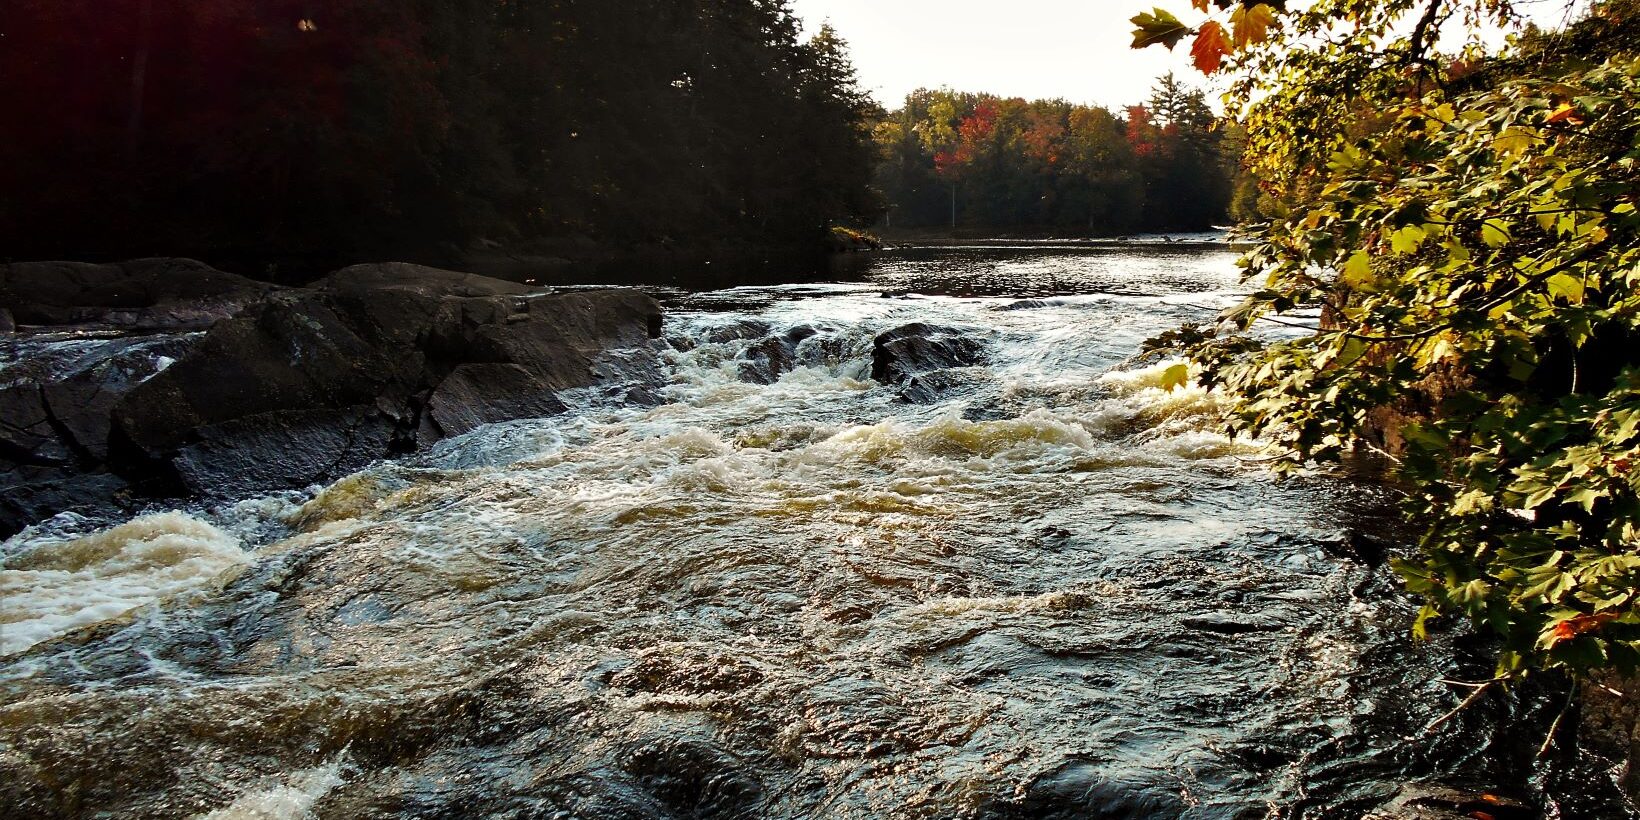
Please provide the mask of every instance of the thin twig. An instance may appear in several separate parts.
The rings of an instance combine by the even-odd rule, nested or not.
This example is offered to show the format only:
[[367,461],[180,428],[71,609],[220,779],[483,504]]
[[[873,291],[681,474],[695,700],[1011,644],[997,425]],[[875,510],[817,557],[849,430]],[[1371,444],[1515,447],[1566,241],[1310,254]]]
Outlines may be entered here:
[[1541,759],[1546,755],[1552,746],[1555,737],[1564,718],[1571,708],[1578,687],[1578,683],[1574,680],[1569,688],[1565,705],[1553,721],[1535,759]]
[[1485,684],[1477,688],[1456,707],[1429,725],[1424,731],[1425,735],[1431,734],[1439,727],[1473,704],[1489,689],[1494,685],[1496,681]]

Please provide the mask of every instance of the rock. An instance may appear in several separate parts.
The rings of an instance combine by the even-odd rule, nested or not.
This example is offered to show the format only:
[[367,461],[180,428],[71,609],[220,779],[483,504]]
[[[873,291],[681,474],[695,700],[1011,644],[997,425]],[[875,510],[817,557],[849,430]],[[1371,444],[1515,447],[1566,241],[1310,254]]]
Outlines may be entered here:
[[86,473],[72,468],[28,466],[20,466],[0,473],[0,536],[9,537],[25,527],[64,512],[72,512],[95,517],[112,517],[124,511],[128,484],[118,477],[102,471]]
[[237,497],[273,488],[297,488],[335,480],[392,454],[397,425],[371,404],[337,409],[278,410],[210,425],[191,431],[198,440],[181,447],[170,462],[184,485],[195,492],[222,497]]
[[17,331],[17,326],[13,316],[9,310],[5,309],[0,309],[0,333],[13,333]]
[[198,341],[197,336],[162,336],[120,340],[107,346],[106,352],[60,380],[51,380],[41,387],[43,399],[65,444],[92,464],[107,462],[112,410],[124,395],[187,354]]
[[142,330],[169,330],[205,327],[235,314],[269,294],[276,286],[216,270],[196,260],[157,258],[110,264],[67,262],[23,262],[0,265],[0,308],[7,309],[17,323],[33,325],[95,324]]
[[955,393],[972,389],[982,381],[970,373],[959,370],[937,370],[931,372],[915,375],[905,380],[899,394],[901,401],[913,404],[931,404],[939,402]]
[[39,385],[27,382],[0,389],[0,456],[16,464],[43,466],[64,466],[73,462],[73,455],[64,441],[59,436]]
[[533,289],[519,283],[472,274],[434,268],[407,263],[374,263],[354,265],[337,271],[313,283],[311,288],[341,292],[380,291],[384,290],[407,291],[429,297],[478,297],[527,294]]
[[996,311],[1013,311],[1038,309],[1066,305],[1065,301],[1061,299],[1027,299],[1017,301],[1004,305],[996,307]]
[[520,365],[499,363],[463,364],[451,372],[432,394],[428,407],[432,419],[445,437],[459,435],[483,425],[508,420],[556,415],[567,409],[546,384]]
[[711,329],[704,335],[704,343],[721,344],[731,341],[756,338],[771,333],[771,326],[759,320],[742,319],[731,324]]
[[984,342],[958,329],[915,323],[895,328],[880,334],[874,339],[872,379],[884,384],[900,384],[919,374],[944,369],[982,365],[987,359],[987,347]]
[[563,412],[559,391],[593,387],[657,389],[663,381],[653,340],[661,334],[661,313],[653,299],[637,291],[615,290],[532,296],[513,283],[410,265],[369,265],[340,270],[311,289],[278,293],[239,317],[215,325],[188,356],[124,396],[113,410],[112,460],[123,472],[167,475],[193,493],[226,494],[303,485],[332,478],[374,460],[428,446],[442,436],[465,432],[483,424]]
[[1224,614],[1210,614],[1183,618],[1180,623],[1188,629],[1228,635],[1235,635],[1259,632],[1279,631],[1285,627],[1278,621],[1260,616],[1248,616],[1240,617]]
[[120,265],[45,263],[9,265],[0,271],[0,291],[37,323],[95,320],[132,328],[148,323],[211,327],[204,333],[112,337],[91,335],[70,345],[34,345],[5,363],[0,398],[0,470],[12,480],[0,484],[0,524],[12,530],[66,509],[105,509],[116,490],[232,497],[332,480],[376,460],[407,453],[487,423],[563,413],[562,391],[590,389],[622,401],[656,402],[665,380],[653,341],[663,330],[659,304],[639,291],[617,290],[541,295],[513,282],[405,264],[358,265],[335,272],[307,289],[276,289],[184,260],[141,260]]

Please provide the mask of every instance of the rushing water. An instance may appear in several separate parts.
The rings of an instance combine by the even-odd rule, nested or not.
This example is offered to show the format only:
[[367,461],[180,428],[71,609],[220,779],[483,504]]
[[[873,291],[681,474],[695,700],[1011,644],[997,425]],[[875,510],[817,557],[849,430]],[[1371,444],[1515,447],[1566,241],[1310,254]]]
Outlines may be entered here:
[[[1232,252],[1218,245],[937,249],[874,256],[859,282],[668,292],[666,402],[650,408],[586,405],[563,417],[486,427],[411,461],[380,465],[315,492],[155,513],[115,526],[63,517],[4,544],[0,612],[0,803],[10,816],[680,818],[1358,817],[1420,781],[1556,801],[1555,790],[1513,759],[1504,716],[1523,733],[1547,720],[1529,704],[1498,698],[1424,733],[1463,693],[1438,679],[1485,673],[1448,643],[1417,647],[1404,638],[1411,610],[1360,535],[1383,530],[1384,491],[1325,475],[1278,482],[1264,472],[1257,447],[1214,432],[1215,397],[1197,388],[1160,389],[1161,364],[1118,370],[1144,338],[1224,306],[1236,290]],[[911,321],[958,327],[989,345],[991,364],[957,373],[934,404],[911,404],[869,379],[872,336]],[[768,386],[741,380],[740,353],[767,336],[802,327],[801,367]]]

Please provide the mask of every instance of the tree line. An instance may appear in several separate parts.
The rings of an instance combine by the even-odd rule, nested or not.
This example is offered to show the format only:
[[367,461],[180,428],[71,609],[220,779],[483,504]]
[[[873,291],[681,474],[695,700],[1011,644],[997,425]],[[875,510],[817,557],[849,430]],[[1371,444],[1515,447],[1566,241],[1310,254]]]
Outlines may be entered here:
[[856,86],[844,45],[830,30],[806,41],[784,0],[153,0],[11,0],[0,20],[0,235],[6,256],[242,255],[252,257],[440,257],[484,241],[550,250],[583,246],[719,242],[818,245],[828,223],[868,220],[879,206],[869,187],[874,151],[869,131],[880,112]]
[[1234,210],[1251,213],[1258,190],[1238,173],[1241,140],[1235,126],[1222,127],[1199,90],[1189,88],[1170,74],[1158,82],[1148,102],[1119,111],[1057,99],[1032,101],[941,89],[915,91],[877,126],[874,134],[882,156],[875,179],[887,202],[886,226],[897,228],[946,226],[1001,230],[1020,229],[1076,235],[1112,235],[1143,231],[1202,230],[1230,219]]

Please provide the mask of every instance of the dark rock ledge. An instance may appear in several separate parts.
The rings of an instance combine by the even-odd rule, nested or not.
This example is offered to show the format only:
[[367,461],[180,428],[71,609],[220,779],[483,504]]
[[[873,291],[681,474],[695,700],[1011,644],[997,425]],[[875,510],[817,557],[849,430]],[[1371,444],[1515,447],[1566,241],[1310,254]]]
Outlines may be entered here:
[[[6,534],[65,510],[109,514],[152,497],[195,496],[230,497],[333,480],[378,459],[410,453],[488,423],[551,415],[565,410],[561,391],[594,387],[633,401],[651,400],[663,380],[654,342],[661,332],[661,307],[648,295],[625,289],[546,294],[503,280],[397,263],[353,266],[301,289],[280,289],[184,260],[143,260],[124,264],[20,263],[0,266],[0,306],[22,329],[5,333],[0,369],[0,533]],[[88,342],[45,343],[71,331]]]

